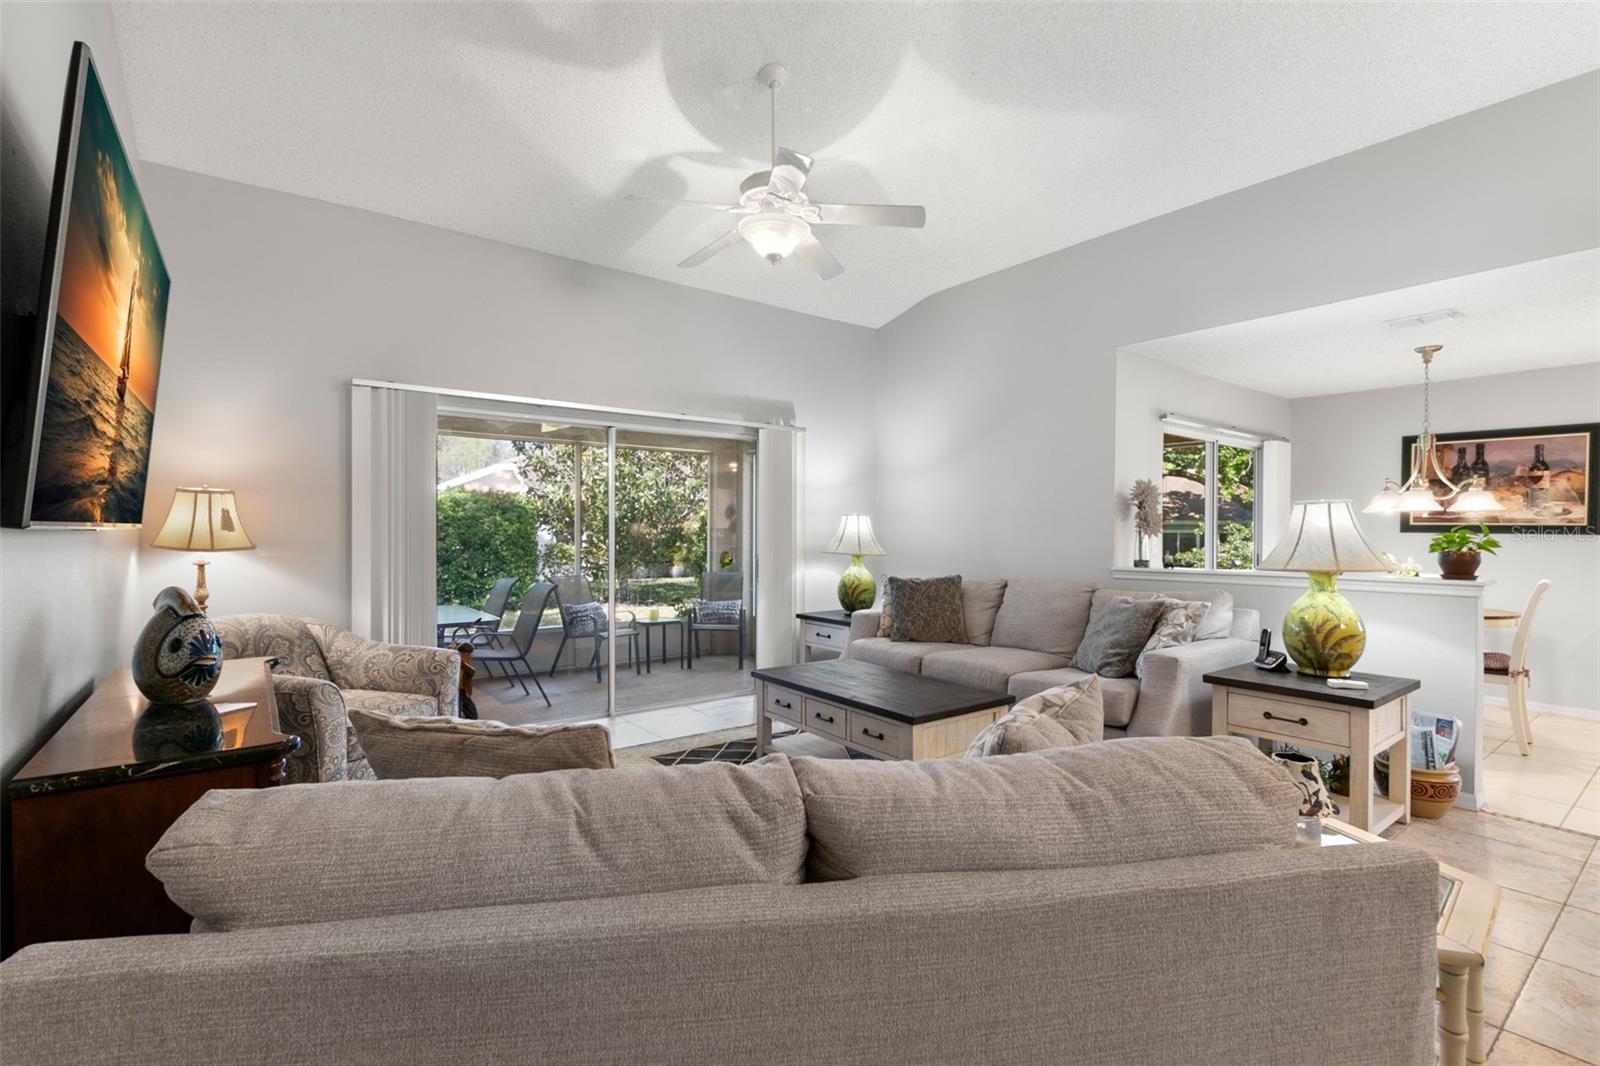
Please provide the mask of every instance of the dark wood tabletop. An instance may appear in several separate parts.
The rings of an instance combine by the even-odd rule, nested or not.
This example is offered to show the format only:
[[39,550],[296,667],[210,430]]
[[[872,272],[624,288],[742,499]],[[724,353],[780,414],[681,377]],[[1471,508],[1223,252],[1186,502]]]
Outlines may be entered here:
[[753,670],[754,678],[783,686],[832,702],[913,725],[922,724],[998,706],[1011,706],[1016,698],[1005,693],[973,688],[918,675],[903,673],[875,664],[849,659],[837,659]]
[[849,627],[852,613],[839,609],[831,610],[803,611],[796,614],[798,620],[822,624]]
[[1352,673],[1349,678],[1367,682],[1368,688],[1361,690],[1328,687],[1326,678],[1303,675],[1293,671],[1282,673],[1259,669],[1252,664],[1246,663],[1205,674],[1203,680],[1214,685],[1221,685],[1302,699],[1312,699],[1335,704],[1372,709],[1389,703],[1421,688],[1421,681],[1416,679],[1364,673]]

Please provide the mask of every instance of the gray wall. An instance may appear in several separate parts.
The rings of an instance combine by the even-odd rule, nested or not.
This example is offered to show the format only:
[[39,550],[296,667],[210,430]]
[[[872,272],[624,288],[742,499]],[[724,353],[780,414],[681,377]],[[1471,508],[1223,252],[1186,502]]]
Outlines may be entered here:
[[[56,715],[73,708],[94,682],[125,662],[131,651],[131,637],[156,590],[139,579],[136,558],[137,531],[6,530],[0,530],[0,765],[7,769]],[[107,3],[5,4],[0,6],[0,254],[0,309],[4,331],[4,360],[26,357],[17,317],[35,310],[67,70],[74,40],[87,41],[125,138],[130,136],[121,67]]]
[[893,572],[1101,576],[1112,559],[1121,485],[1113,472],[1115,353],[1118,346],[1594,247],[1600,243],[1600,209],[1594,193],[1600,174],[1600,75],[1586,75],[1079,245],[931,296],[880,330],[878,514],[874,517]]
[[[1594,649],[1600,648],[1600,547],[1593,536],[1516,537],[1500,534],[1505,547],[1482,563],[1479,577],[1495,583],[1486,593],[1487,605],[1521,609],[1539,578],[1553,582],[1537,614],[1529,660],[1535,676],[1529,699],[1558,707],[1600,709],[1600,677]],[[1423,392],[1421,385],[1293,400],[1293,485],[1295,498],[1350,498],[1363,505],[1388,477],[1401,478],[1399,443],[1402,436],[1419,432]],[[1600,421],[1600,363],[1436,383],[1431,387],[1433,428],[1441,433]],[[1363,527],[1376,544],[1400,558],[1415,557],[1426,574],[1438,572],[1426,549],[1431,534],[1400,534],[1398,517],[1365,516]],[[1484,639],[1489,650],[1510,651],[1511,631],[1489,631]]]

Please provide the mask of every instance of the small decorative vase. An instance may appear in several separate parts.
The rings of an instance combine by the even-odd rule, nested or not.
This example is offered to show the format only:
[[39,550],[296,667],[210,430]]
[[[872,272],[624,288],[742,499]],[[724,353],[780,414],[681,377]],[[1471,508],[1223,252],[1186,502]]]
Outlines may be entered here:
[[217,631],[188,591],[175,586],[164,589],[153,602],[156,612],[140,633],[132,657],[132,675],[137,688],[154,704],[193,704],[208,695],[220,678],[222,651]]
[[869,609],[875,601],[877,594],[875,580],[865,565],[863,555],[851,555],[852,565],[843,572],[837,587],[837,594],[841,607],[847,612]]
[[1302,818],[1319,820],[1340,813],[1325,785],[1318,760],[1298,751],[1280,751],[1272,754],[1272,760],[1285,767],[1292,775],[1301,792],[1300,814]]
[[1410,772],[1411,814],[1416,817],[1435,819],[1443,817],[1455,803],[1460,794],[1461,776],[1456,765],[1452,763],[1442,768],[1433,770],[1412,768]]
[[1309,589],[1291,607],[1284,619],[1282,633],[1286,650],[1302,674],[1319,677],[1347,677],[1364,652],[1365,640],[1364,623],[1349,601],[1337,589],[1335,572],[1309,572]]
[[1437,554],[1437,560],[1440,567],[1441,575],[1444,579],[1457,580],[1474,580],[1482,560],[1482,553],[1477,551],[1442,551]]

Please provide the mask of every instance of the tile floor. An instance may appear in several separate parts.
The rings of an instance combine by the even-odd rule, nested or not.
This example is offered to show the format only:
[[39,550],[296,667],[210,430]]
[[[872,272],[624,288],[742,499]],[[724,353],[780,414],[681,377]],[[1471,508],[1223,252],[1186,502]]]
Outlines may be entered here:
[[1488,798],[1487,811],[1600,836],[1600,721],[1573,718],[1547,713],[1535,714],[1532,720],[1532,747],[1529,755],[1522,757],[1512,736],[1507,708],[1491,705],[1485,709],[1485,745],[1484,780]]

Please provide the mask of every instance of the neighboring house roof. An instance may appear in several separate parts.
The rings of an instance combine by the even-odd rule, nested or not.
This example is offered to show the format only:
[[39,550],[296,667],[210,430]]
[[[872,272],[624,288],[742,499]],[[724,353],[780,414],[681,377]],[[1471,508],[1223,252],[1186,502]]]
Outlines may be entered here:
[[453,489],[484,492],[524,492],[527,485],[517,468],[517,462],[507,460],[456,476],[438,484],[437,491],[441,492]]

